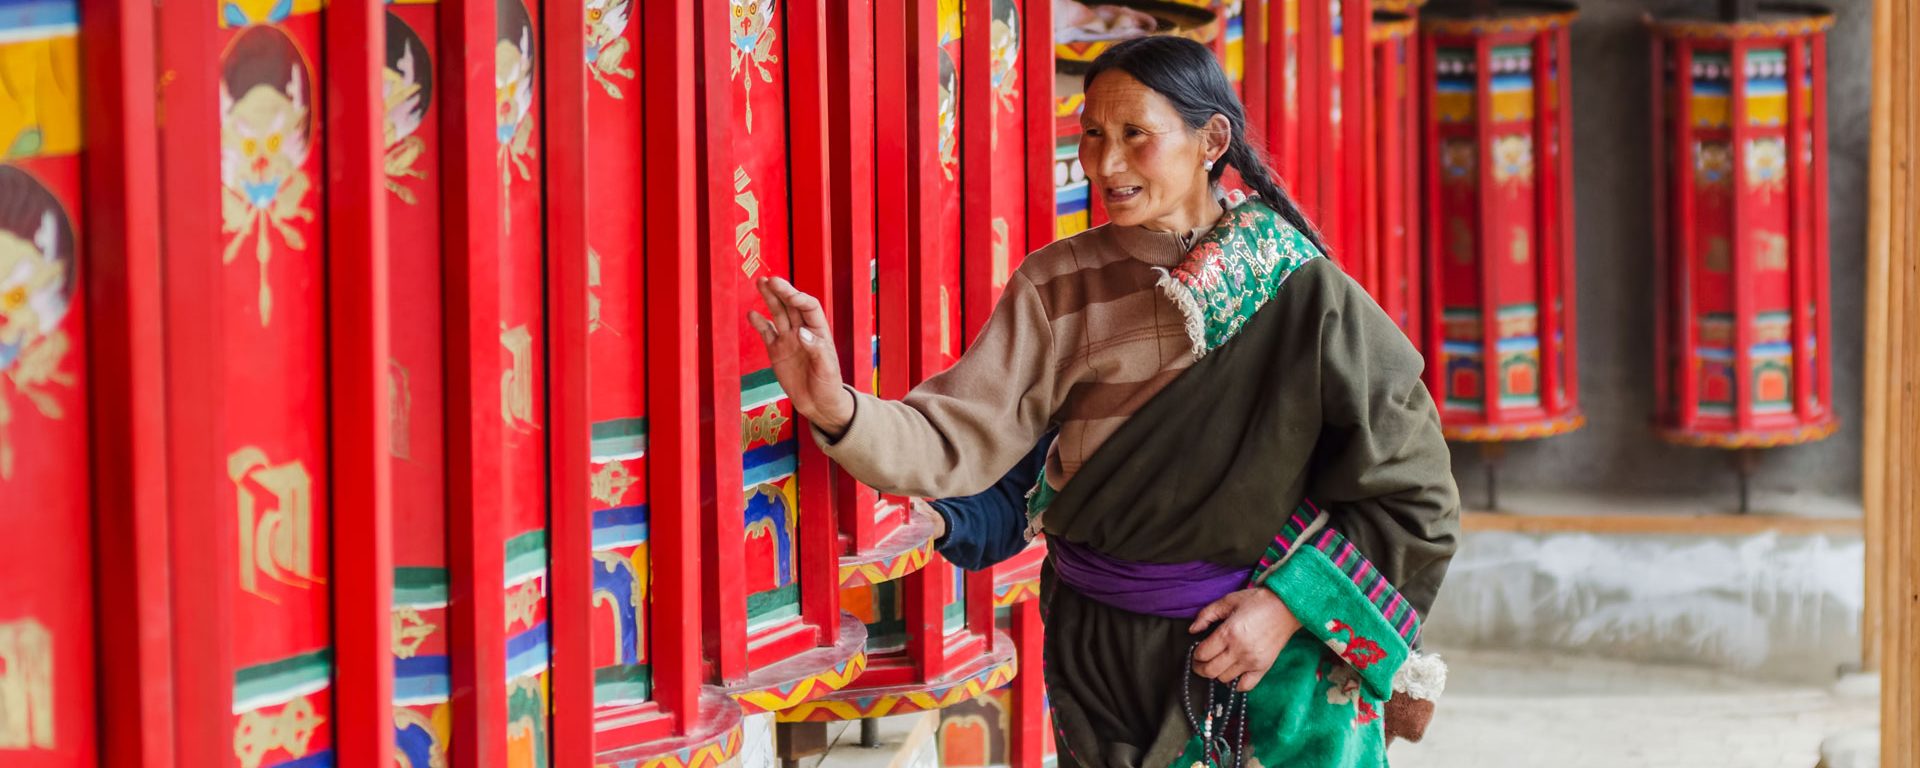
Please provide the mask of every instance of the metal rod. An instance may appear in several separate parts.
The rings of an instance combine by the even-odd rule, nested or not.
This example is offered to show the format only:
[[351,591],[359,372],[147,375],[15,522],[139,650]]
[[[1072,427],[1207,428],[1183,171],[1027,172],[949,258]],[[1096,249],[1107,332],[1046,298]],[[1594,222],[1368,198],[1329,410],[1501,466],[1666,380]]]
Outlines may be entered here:
[[860,729],[859,745],[864,748],[876,748],[880,746],[879,724],[876,718],[864,718],[859,721]]
[[1481,443],[1481,452],[1485,474],[1486,506],[1487,511],[1499,511],[1498,476],[1499,463],[1504,455],[1504,444],[1496,442]]
[[1736,461],[1739,480],[1739,513],[1748,514],[1751,510],[1751,479],[1757,463],[1757,452],[1750,448],[1741,448],[1736,453]]

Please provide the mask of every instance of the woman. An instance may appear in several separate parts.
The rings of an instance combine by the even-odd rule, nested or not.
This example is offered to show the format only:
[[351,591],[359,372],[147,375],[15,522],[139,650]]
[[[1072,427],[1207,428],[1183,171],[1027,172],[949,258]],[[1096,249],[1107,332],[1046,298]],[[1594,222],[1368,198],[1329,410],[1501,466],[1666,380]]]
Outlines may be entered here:
[[[857,478],[886,492],[928,498],[964,496],[992,486],[1051,429],[1056,430],[1027,504],[1033,530],[1047,533],[1046,673],[1063,762],[1116,767],[1207,764],[1376,766],[1386,763],[1382,706],[1398,687],[1429,697],[1437,670],[1413,659],[1420,611],[1428,608],[1453,550],[1458,504],[1436,410],[1420,380],[1421,358],[1373,301],[1325,257],[1313,228],[1280,188],[1247,138],[1243,108],[1208,50],[1188,40],[1151,36],[1114,46],[1087,73],[1080,159],[1112,222],[1043,248],[1018,267],[982,333],[953,368],[925,381],[900,402],[873,398],[844,385],[822,306],[780,279],[760,284],[771,317],[753,316],[783,387],[828,455]],[[1229,165],[1258,196],[1228,211],[1220,201],[1217,183]],[[1190,690],[1190,672],[1224,685]],[[1237,703],[1225,686],[1249,693]]]

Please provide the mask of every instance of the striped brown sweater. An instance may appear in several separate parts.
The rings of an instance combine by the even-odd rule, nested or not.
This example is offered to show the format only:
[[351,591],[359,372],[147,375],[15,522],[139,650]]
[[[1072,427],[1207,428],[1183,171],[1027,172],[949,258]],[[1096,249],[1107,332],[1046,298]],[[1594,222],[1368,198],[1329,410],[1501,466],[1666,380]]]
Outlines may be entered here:
[[1063,488],[1084,461],[1134,413],[1195,360],[1181,313],[1156,285],[1160,269],[1176,265],[1186,253],[1180,235],[1106,225],[1057,242],[1030,255],[1015,272],[986,326],[956,365],[916,386],[902,401],[883,400],[850,388],[856,399],[855,416],[837,443],[815,435],[828,455],[858,479],[887,493],[932,498],[971,495],[991,485],[1028,452],[1051,423],[1061,428],[1048,457],[1047,475],[1053,486]]

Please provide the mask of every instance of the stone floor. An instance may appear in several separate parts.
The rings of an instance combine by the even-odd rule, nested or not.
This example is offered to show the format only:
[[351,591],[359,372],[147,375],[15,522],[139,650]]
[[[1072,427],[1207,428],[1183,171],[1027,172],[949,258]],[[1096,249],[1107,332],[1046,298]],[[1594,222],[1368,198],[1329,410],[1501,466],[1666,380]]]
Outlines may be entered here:
[[1540,654],[1481,651],[1444,653],[1451,666],[1449,688],[1424,743],[1395,746],[1389,754],[1394,768],[1606,767],[1692,768],[1696,766],[1815,768],[1822,739],[1841,731],[1875,723],[1878,704],[1870,686],[1814,687],[1769,683],[1742,676],[1691,668],[1655,666]]

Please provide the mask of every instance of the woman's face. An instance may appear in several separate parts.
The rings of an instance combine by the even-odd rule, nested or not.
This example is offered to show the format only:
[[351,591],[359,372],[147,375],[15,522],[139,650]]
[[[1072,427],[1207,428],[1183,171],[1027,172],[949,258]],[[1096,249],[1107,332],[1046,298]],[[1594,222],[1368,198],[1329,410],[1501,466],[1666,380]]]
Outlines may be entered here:
[[1224,151],[1226,140],[1213,134],[1226,123],[1220,116],[1199,130],[1188,128],[1171,101],[1122,70],[1110,70],[1099,75],[1087,91],[1083,112],[1079,156],[1093,193],[1100,198],[1112,223],[1125,226],[1142,226],[1163,231],[1183,231],[1203,225],[1194,215],[1213,204],[1205,163]]

